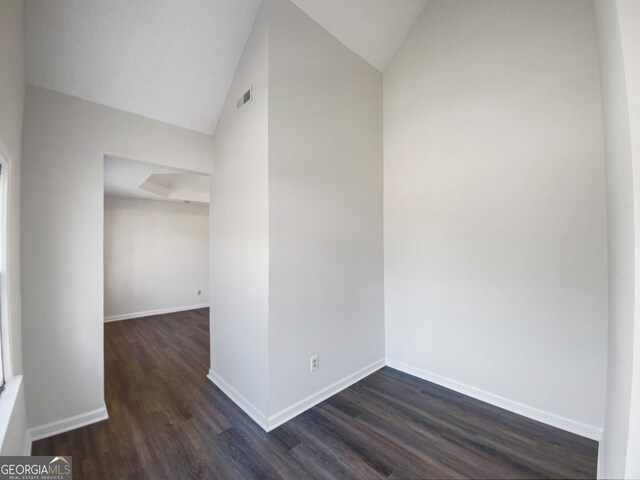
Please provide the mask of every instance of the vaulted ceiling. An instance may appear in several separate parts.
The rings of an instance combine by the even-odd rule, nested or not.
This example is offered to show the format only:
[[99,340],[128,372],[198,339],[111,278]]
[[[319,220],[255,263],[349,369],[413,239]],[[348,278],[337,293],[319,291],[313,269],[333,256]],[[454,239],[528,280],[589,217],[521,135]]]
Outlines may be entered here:
[[26,4],[26,58],[28,83],[161,121],[209,134],[213,131],[260,4],[259,0],[28,0]]
[[380,71],[384,70],[403,42],[424,8],[428,0],[290,0],[308,15],[321,25],[336,38]]
[[[208,134],[213,133],[230,85],[262,0],[26,0],[26,54],[28,83],[129,112]],[[291,0],[348,47],[381,71],[386,67],[429,0]]]

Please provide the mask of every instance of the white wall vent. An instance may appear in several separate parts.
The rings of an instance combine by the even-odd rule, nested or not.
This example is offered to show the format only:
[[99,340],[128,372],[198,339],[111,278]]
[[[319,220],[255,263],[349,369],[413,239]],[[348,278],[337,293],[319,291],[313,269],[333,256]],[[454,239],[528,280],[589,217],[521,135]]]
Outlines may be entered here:
[[244,93],[237,101],[237,109],[239,109],[246,104],[251,102],[253,97],[252,91],[252,87]]

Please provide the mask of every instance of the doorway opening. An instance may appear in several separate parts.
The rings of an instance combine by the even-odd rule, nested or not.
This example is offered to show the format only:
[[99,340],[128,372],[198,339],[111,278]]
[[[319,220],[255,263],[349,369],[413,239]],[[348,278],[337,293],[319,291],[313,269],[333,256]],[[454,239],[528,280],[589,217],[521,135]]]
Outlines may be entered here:
[[105,322],[111,322],[204,308],[209,306],[209,175],[197,172],[192,172],[109,156],[105,156],[104,173],[105,186],[104,209],[104,310]]
[[[194,374],[203,383],[209,363],[209,203],[210,175],[105,155],[104,161],[104,314],[105,400],[111,422],[105,428],[126,429],[143,414],[138,405],[153,397],[157,405],[151,410],[171,408],[186,401],[170,379],[178,377],[184,380]],[[194,372],[194,365],[201,365],[203,371]]]

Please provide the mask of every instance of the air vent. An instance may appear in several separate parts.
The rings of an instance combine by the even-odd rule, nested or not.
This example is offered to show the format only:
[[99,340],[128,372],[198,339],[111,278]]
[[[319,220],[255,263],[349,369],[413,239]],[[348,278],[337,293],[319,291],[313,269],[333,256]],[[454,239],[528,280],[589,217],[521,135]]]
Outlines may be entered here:
[[251,88],[245,92],[237,101],[237,110],[246,104],[251,102],[253,97],[252,92],[252,88]]

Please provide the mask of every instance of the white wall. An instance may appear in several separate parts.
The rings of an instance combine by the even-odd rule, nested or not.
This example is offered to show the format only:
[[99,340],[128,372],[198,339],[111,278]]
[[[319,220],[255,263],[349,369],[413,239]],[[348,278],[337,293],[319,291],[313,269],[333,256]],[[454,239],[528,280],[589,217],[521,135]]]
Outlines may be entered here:
[[[309,407],[319,392],[333,393],[333,385],[364,369],[378,369],[384,362],[384,334],[382,216],[382,75],[328,33],[314,21],[287,0],[271,1],[269,40],[269,296],[269,412],[276,422],[298,412],[295,405],[310,396],[314,398],[301,406]],[[310,373],[311,355],[320,355],[320,369]]]
[[105,196],[104,239],[104,259],[105,319],[129,318],[159,311],[181,310],[209,303],[209,211],[208,206],[110,196]]
[[431,0],[384,76],[385,287],[387,355],[394,365],[575,432],[597,437],[603,424],[606,357],[607,280],[605,188],[600,98],[593,12],[590,2],[543,0],[484,1]]
[[[268,365],[267,350],[269,261],[268,254],[268,82],[267,73],[268,45],[265,9],[262,7],[235,76],[222,112],[215,136],[215,173],[212,178],[210,207],[211,257],[210,283],[211,287],[211,367],[210,378],[223,388],[260,424],[265,425],[268,408]],[[249,87],[253,87],[254,100],[237,110],[236,101]]]
[[[275,426],[357,377],[384,364],[382,237],[382,81],[380,73],[341,44],[287,0],[269,0],[263,4],[225,106],[215,137],[215,172],[212,183],[211,213],[212,259],[211,281],[212,379],[267,430]],[[236,100],[252,85],[254,101],[237,110]],[[320,355],[320,370],[310,373],[310,356]]]
[[211,137],[28,85],[25,107],[22,191],[22,271],[24,331],[23,337],[28,422],[38,435],[46,434],[57,426],[48,424],[79,415],[80,419],[97,418],[104,407],[103,389],[103,160],[105,154],[151,163],[210,173],[213,167]]
[[[24,73],[24,6],[22,0],[3,0],[0,4],[0,154],[6,162],[2,176],[8,175],[7,194],[7,237],[5,273],[3,280],[7,286],[6,298],[2,298],[2,311],[3,333],[8,334],[8,348],[4,348],[5,374],[8,380],[21,381],[16,376],[23,372],[21,299],[20,288],[20,186],[23,114],[25,86]],[[0,421],[7,420],[8,434],[1,440],[3,456],[21,454],[25,433],[25,419],[24,396],[22,388],[14,385],[19,392],[7,418],[0,412]],[[3,402],[2,409],[6,406]]]
[[640,351],[640,324],[636,307],[638,303],[637,278],[640,271],[636,254],[640,225],[637,220],[640,159],[640,90],[631,87],[640,84],[640,2],[625,0],[595,0],[594,5],[597,24],[603,104],[607,173],[607,193],[609,278],[608,372],[605,429],[599,453],[599,478],[640,478],[640,391],[640,361],[637,356]]

